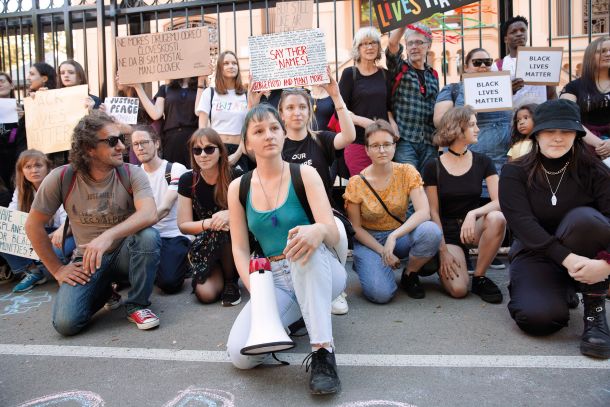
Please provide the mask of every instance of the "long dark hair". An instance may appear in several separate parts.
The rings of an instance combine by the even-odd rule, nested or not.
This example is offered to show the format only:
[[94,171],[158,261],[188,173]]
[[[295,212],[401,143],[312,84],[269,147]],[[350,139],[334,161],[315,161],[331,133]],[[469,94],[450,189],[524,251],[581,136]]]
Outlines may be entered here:
[[[0,72],[0,76],[4,76],[10,85],[13,85],[13,82],[12,78],[9,73],[1,71]],[[9,94],[9,98],[15,98],[15,91],[13,86]]]
[[517,128],[518,121],[517,116],[520,111],[525,110],[529,111],[531,117],[533,122],[533,115],[538,105],[534,103],[529,104],[525,104],[516,109],[513,116],[511,133],[510,146],[511,147],[517,143],[526,139],[530,136],[528,135],[524,135],[520,133]]
[[[174,89],[178,89],[182,88],[182,83],[183,79],[174,79],[169,82],[168,87]],[[188,88],[194,90],[196,90],[198,81],[197,77],[191,77],[189,78],[188,79]]]
[[42,76],[47,76],[47,81],[44,86],[49,89],[57,89],[57,82],[56,77],[57,77],[55,69],[50,65],[45,62],[39,62],[32,65],[38,72]]

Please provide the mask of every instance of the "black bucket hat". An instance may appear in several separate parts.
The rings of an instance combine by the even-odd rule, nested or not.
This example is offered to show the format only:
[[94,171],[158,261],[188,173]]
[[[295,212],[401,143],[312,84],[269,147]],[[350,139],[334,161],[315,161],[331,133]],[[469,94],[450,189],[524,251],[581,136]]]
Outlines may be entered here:
[[531,134],[531,138],[535,137],[537,133],[543,130],[555,129],[566,130],[571,130],[576,132],[577,137],[584,137],[586,133],[584,128],[581,123],[581,119],[580,110],[577,104],[569,100],[563,99],[557,99],[545,102],[539,105],[533,114],[534,128]]

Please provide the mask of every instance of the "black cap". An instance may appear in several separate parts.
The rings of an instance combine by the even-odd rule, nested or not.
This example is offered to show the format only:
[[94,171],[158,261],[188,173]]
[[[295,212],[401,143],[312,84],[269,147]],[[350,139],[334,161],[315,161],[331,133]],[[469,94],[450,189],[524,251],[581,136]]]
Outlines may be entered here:
[[580,109],[577,104],[569,100],[563,99],[558,99],[545,102],[539,105],[533,114],[534,128],[530,137],[534,137],[539,131],[556,129],[565,130],[571,130],[576,132],[577,137],[584,137],[586,133],[584,128],[581,123]]

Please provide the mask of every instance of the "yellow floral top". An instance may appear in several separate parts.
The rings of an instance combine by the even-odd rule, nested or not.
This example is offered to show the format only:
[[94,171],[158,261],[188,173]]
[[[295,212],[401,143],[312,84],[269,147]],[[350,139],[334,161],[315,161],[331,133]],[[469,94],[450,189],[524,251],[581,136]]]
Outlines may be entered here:
[[[359,204],[361,216],[361,226],[366,229],[378,231],[394,230],[400,226],[397,221],[390,216],[384,209],[370,189],[364,182],[358,174],[350,178],[343,196],[346,207],[348,203]],[[386,206],[393,215],[401,219],[406,220],[406,214],[409,203],[409,196],[411,191],[416,188],[423,187],[423,181],[419,173],[414,166],[407,164],[393,163],[392,174],[392,178],[388,186],[383,190],[376,190],[377,194],[381,197]]]

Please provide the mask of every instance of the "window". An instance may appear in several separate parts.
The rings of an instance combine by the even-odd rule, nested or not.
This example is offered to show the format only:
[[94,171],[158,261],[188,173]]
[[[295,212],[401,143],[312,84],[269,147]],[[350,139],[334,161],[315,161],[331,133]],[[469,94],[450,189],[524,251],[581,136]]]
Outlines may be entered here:
[[607,33],[610,28],[610,2],[607,0],[583,0],[584,33],[588,35],[589,25],[589,1],[591,1],[592,16],[591,17],[592,34],[603,33]]

